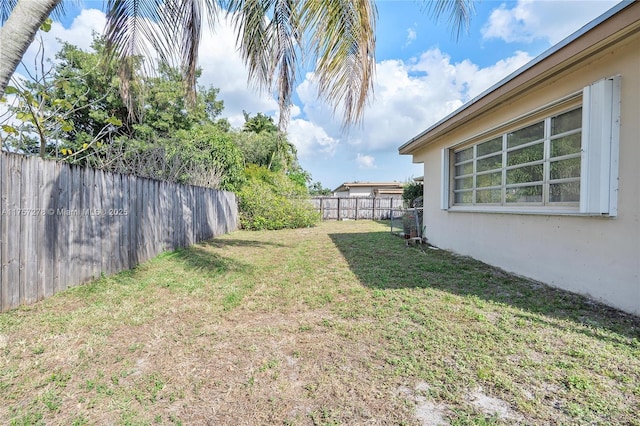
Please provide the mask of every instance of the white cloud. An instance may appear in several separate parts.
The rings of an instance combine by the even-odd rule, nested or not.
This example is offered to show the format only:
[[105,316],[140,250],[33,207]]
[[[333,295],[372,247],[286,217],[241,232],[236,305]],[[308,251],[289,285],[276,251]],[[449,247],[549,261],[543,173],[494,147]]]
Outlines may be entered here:
[[[253,113],[261,112],[271,115],[277,115],[278,104],[270,93],[261,93],[248,85],[248,72],[235,46],[235,35],[230,18],[221,15],[215,25],[216,32],[204,31],[199,52],[199,64],[203,71],[199,81],[200,85],[216,87],[220,89],[219,98],[224,100],[225,108],[222,115],[228,118],[233,126],[241,126],[244,122],[243,110]],[[64,28],[60,23],[54,22],[50,31],[43,34],[45,54],[51,58],[60,50],[61,46],[57,39],[70,43],[84,50],[89,50],[92,41],[91,32],[103,33],[106,22],[106,18],[104,12],[94,9],[84,9],[72,22],[69,28]],[[24,63],[29,66],[34,63],[38,47],[37,43],[33,43],[24,57]],[[299,113],[299,109],[294,109],[292,113]]]
[[288,127],[288,139],[296,146],[299,158],[304,159],[311,158],[319,154],[326,158],[332,157],[335,153],[339,141],[327,135],[323,128],[307,120],[301,119],[292,119]]
[[413,41],[415,41],[417,37],[417,33],[415,29],[413,28],[408,28],[407,31],[407,38],[404,46],[406,47],[410,45]]
[[23,57],[23,63],[30,68],[35,62],[40,48],[39,37],[42,36],[42,47],[44,51],[45,58],[53,59],[62,46],[58,40],[62,40],[78,47],[84,50],[89,50],[93,40],[92,33],[95,32],[101,34],[106,23],[106,18],[104,13],[95,9],[84,9],[72,22],[69,28],[64,28],[59,22],[53,22],[50,31],[45,33],[41,31],[39,32],[35,42],[31,45]]
[[360,168],[365,169],[372,169],[376,168],[375,162],[375,158],[372,156],[368,155],[364,155],[360,153],[357,153],[356,160],[356,162]]
[[[374,97],[366,109],[362,126],[355,126],[345,133],[341,126],[340,114],[334,118],[331,108],[317,98],[317,87],[313,82],[313,74],[309,72],[296,90],[301,103],[292,108],[292,118],[288,129],[291,140],[297,146],[301,159],[317,155],[327,158],[334,156],[341,144],[350,158],[357,158],[357,152],[378,151],[395,151],[399,145],[460,106],[465,102],[502,78],[530,59],[526,53],[520,52],[483,69],[467,60],[453,64],[451,58],[438,49],[431,49],[408,61],[388,60],[377,64]],[[215,33],[204,32],[200,50],[199,64],[203,71],[199,83],[206,86],[211,85],[220,89],[219,97],[226,103],[223,113],[235,127],[244,124],[243,110],[253,113],[261,112],[277,116],[277,103],[271,93],[260,93],[247,85],[248,72],[235,46],[236,36],[230,20],[221,16],[215,27]],[[104,13],[94,9],[82,10],[67,29],[56,23],[46,35],[47,51],[51,57],[59,48],[56,37],[85,49],[89,48],[91,31],[101,32],[106,22]],[[408,29],[408,41],[415,37],[415,31]]]
[[206,30],[203,34],[199,52],[199,64],[203,71],[199,81],[203,85],[207,86],[211,85],[220,89],[219,98],[225,101],[223,115],[228,118],[233,126],[241,126],[244,122],[243,109],[253,114],[260,112],[270,115],[276,115],[278,107],[277,102],[270,93],[262,93],[248,85],[248,72],[236,48],[236,36],[230,19],[221,15],[216,22],[214,34]]
[[375,97],[366,108],[364,120],[361,126],[355,126],[345,133],[341,131],[340,114],[334,119],[330,108],[316,98],[317,89],[313,81],[313,74],[308,74],[304,82],[298,86],[297,91],[306,119],[324,130],[328,136],[336,140],[355,156],[357,152],[376,151],[397,152],[397,147],[418,133],[456,109],[530,60],[530,56],[523,52],[519,52],[488,67],[482,68],[468,60],[458,63],[452,63],[451,58],[438,49],[431,49],[407,62],[399,60],[387,60],[377,64],[374,92]]
[[551,46],[576,31],[587,22],[594,19],[616,4],[620,0],[567,0],[561,1],[519,0],[515,6],[510,8],[504,3],[492,12],[488,21],[482,29],[482,34],[485,39],[497,38],[507,42],[521,42],[530,43],[537,39],[547,40]]
[[500,60],[493,65],[485,68],[480,68],[468,60],[465,60],[456,66],[456,81],[463,84],[462,85],[466,90],[466,95],[467,99],[471,99],[479,94],[533,59],[528,53],[521,51],[516,51],[513,56]]

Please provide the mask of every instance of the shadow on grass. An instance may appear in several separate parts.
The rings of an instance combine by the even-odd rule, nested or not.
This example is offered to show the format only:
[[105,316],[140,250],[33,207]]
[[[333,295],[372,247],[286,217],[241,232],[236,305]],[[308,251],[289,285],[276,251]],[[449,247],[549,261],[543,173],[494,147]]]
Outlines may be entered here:
[[250,240],[234,239],[230,239],[226,238],[224,239],[214,239],[195,244],[195,246],[206,247],[213,247],[217,248],[232,247],[261,248],[269,249],[267,248],[271,247],[287,247],[283,244],[270,242]]
[[189,247],[180,249],[162,254],[161,258],[178,260],[191,270],[202,272],[218,274],[229,271],[244,272],[251,272],[252,266],[229,257],[216,253],[213,249],[224,249],[228,247],[237,247],[250,249],[261,248],[267,250],[271,247],[284,247],[284,245],[277,243],[249,240],[233,239],[215,239],[195,244]]
[[589,327],[602,327],[631,339],[640,339],[640,318],[593,301],[582,296],[519,277],[471,258],[457,255],[444,250],[434,250],[426,247],[406,246],[403,240],[386,232],[371,232],[367,233],[338,233],[329,235],[363,285],[373,289],[390,290],[406,288],[433,288],[466,297],[473,297],[499,304],[509,305],[523,311],[521,315],[532,321],[560,327],[560,325],[544,318],[549,317],[568,320],[587,326],[582,328],[583,333],[595,336]]
[[[228,245],[223,242],[215,242],[211,241],[193,245],[189,247],[180,249],[160,255],[161,259],[171,259],[179,262],[188,269],[196,272],[200,272],[212,275],[228,272],[252,272],[252,266],[246,263],[237,260],[230,257],[226,257],[208,248],[223,248]],[[247,243],[246,247],[256,247]],[[241,243],[244,241],[236,241]],[[241,246],[242,244],[236,244]]]

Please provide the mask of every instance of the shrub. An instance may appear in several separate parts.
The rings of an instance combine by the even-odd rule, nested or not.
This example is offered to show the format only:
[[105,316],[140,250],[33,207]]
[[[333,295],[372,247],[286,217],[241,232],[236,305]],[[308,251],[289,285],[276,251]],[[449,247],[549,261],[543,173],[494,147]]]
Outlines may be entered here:
[[270,171],[264,167],[250,165],[246,170],[247,182],[238,193],[240,220],[241,226],[246,229],[254,230],[294,228],[308,227],[317,224],[320,219],[319,213],[315,211],[309,201],[308,196],[302,192],[297,184],[290,179],[283,173]]
[[402,197],[407,207],[412,207],[412,202],[417,198],[423,196],[423,184],[420,182],[411,181],[413,182],[408,182],[404,185]]

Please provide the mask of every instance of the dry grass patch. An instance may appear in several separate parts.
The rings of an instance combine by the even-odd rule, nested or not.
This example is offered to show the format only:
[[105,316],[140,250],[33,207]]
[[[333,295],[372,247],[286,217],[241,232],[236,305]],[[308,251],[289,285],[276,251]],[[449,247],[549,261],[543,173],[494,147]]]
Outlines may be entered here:
[[34,306],[0,314],[0,422],[4,424],[350,424],[639,424],[635,414],[640,411],[640,320],[567,293],[509,275],[478,262],[442,251],[406,246],[382,224],[371,222],[326,222],[313,229],[262,232],[238,232],[183,250],[163,255],[130,271],[67,291]]

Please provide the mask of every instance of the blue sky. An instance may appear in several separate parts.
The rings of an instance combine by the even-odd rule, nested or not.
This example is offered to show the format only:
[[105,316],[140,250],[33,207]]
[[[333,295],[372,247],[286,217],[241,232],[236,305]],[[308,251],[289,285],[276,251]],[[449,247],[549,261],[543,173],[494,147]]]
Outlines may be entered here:
[[[300,73],[291,121],[288,127],[289,139],[297,146],[301,166],[312,174],[312,179],[332,189],[347,181],[404,181],[423,174],[421,165],[412,164],[410,157],[398,155],[398,147],[414,136],[603,13],[619,2],[602,0],[559,0],[475,1],[476,12],[468,32],[463,32],[456,41],[445,18],[436,23],[424,9],[422,2],[410,0],[382,0],[377,2],[378,12],[375,91],[361,125],[342,132],[340,117],[333,117],[331,108],[317,99],[311,71]],[[247,86],[246,71],[234,48],[235,38],[231,26],[222,19],[215,34],[205,34],[200,52],[200,66],[204,69],[199,83],[220,88],[220,96],[225,102],[224,115],[238,128],[243,124],[243,109],[252,113],[262,112],[276,117],[278,104],[271,93],[259,93]],[[83,48],[89,48],[91,30],[101,31],[105,23],[101,1],[85,1],[83,8],[75,8],[46,35],[46,51],[53,55],[58,48],[56,39],[62,39]],[[26,54],[27,63],[34,53],[33,49]]]

